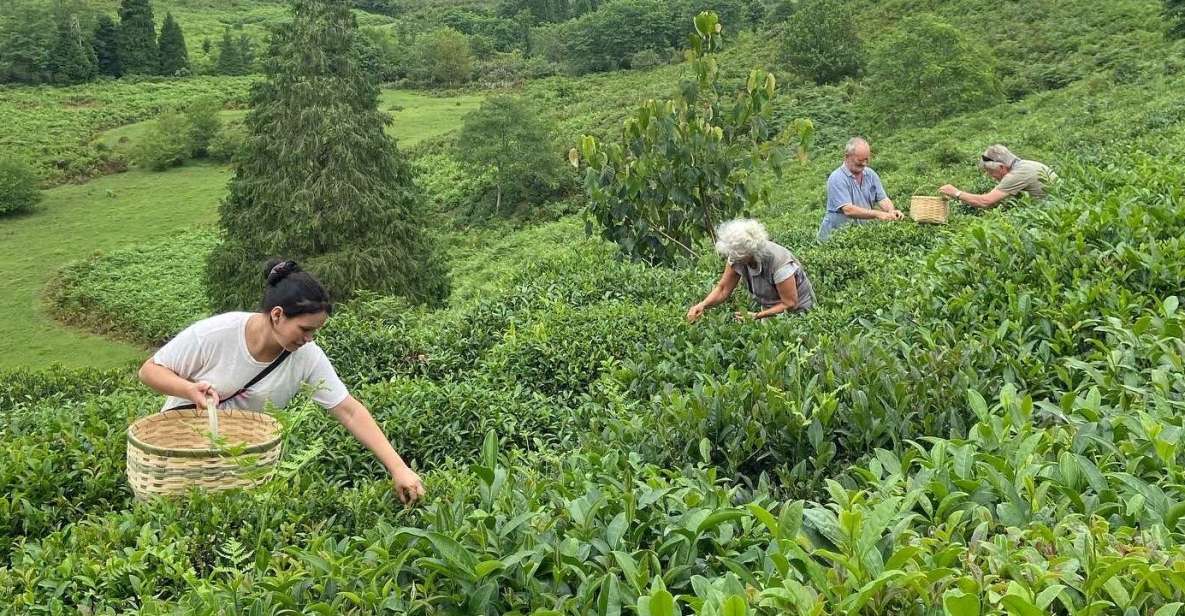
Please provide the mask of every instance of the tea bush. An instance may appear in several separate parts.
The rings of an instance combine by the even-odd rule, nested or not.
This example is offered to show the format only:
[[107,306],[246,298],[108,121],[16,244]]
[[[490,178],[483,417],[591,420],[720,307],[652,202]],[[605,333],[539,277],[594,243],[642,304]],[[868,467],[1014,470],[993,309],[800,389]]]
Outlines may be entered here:
[[[48,292],[48,302],[59,319],[108,334],[149,345],[161,345],[190,323],[211,313],[201,281],[201,257],[217,246],[217,237],[207,229],[190,232],[155,243],[115,251],[73,264],[60,271]],[[156,285],[146,286],[144,280],[158,281]]]

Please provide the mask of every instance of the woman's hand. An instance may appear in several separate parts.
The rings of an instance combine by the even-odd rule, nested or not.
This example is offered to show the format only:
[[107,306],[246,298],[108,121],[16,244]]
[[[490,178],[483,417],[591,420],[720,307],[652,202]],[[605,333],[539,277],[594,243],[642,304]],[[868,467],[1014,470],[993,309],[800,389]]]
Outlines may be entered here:
[[946,196],[951,198],[955,198],[959,190],[954,186],[950,184],[945,184],[939,188],[939,192]]
[[207,408],[207,403],[212,404],[213,408],[217,408],[220,403],[218,393],[210,383],[202,381],[192,383],[187,388],[185,397],[194,403],[197,409],[204,410]]
[[701,318],[705,310],[705,306],[701,303],[692,306],[688,311],[686,317],[688,322],[692,323]]
[[420,500],[425,495],[425,490],[422,482],[419,476],[407,466],[404,467],[392,473],[392,478],[395,492],[400,501],[405,505],[410,505]]
[[735,321],[739,322],[743,322],[751,320],[756,320],[757,313],[740,311],[734,312],[734,317]]

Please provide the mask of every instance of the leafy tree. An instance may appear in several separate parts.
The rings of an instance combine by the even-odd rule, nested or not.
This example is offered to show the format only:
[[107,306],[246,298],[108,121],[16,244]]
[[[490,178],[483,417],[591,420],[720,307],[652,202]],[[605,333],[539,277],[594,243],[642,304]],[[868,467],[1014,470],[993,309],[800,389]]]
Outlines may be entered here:
[[1167,33],[1170,38],[1185,38],[1185,0],[1164,0],[1164,8],[1163,12],[1168,28]]
[[672,26],[674,22],[670,3],[664,0],[616,0],[563,25],[563,59],[575,73],[615,70],[623,67],[634,54],[645,49],[663,48],[680,45],[678,30]]
[[124,74],[156,74],[159,67],[159,54],[152,8],[150,0],[123,0],[119,9],[119,56]]
[[[779,141],[770,122],[776,87],[774,75],[754,68],[738,93],[719,84],[718,53],[722,45],[721,26],[715,13],[705,12],[695,18],[691,52],[694,81],[682,83],[678,97],[663,101],[648,100],[624,123],[622,143],[602,147],[593,136],[583,136],[579,151],[575,148],[568,154],[575,166],[582,155],[588,166],[585,183],[589,196],[587,229],[599,226],[603,237],[618,244],[625,257],[654,264],[671,264],[696,254],[699,242],[714,237],[715,225],[767,200],[768,188],[761,179],[767,164],[780,174],[782,146],[792,133],[785,130]],[[813,131],[809,121],[798,120],[793,125],[802,149]]]
[[362,288],[426,302],[443,298],[449,288],[442,258],[422,227],[422,198],[415,187],[408,165],[384,130],[391,118],[377,110],[379,88],[356,64],[353,48],[357,22],[347,6],[335,0],[294,0],[293,20],[275,28],[263,68],[266,78],[255,86],[246,123],[249,135],[219,213],[224,242],[209,258],[206,277],[213,305],[219,309],[244,308],[256,304],[261,289],[260,268],[268,258],[283,256],[300,260],[307,269],[316,273],[335,298],[344,299]]
[[551,191],[558,187],[562,172],[562,162],[551,136],[556,128],[524,100],[508,96],[493,96],[486,99],[479,108],[466,116],[459,140],[459,158],[464,161],[491,168],[494,172],[494,215],[500,215],[503,201],[519,205],[534,196]]
[[31,208],[42,198],[37,186],[38,178],[36,173],[25,161],[7,155],[0,155],[0,215],[10,214],[25,211]]
[[242,75],[247,74],[247,68],[242,55],[242,49],[231,36],[229,29],[225,29],[219,47],[218,57],[215,66],[215,73],[223,75]]
[[119,57],[119,31],[113,19],[105,13],[99,13],[97,20],[92,43],[96,58],[98,73],[105,76],[117,77],[123,74]]
[[989,48],[973,40],[961,30],[931,15],[921,15],[903,19],[893,32],[880,40],[871,53],[865,83],[867,91],[876,94],[866,97],[865,111],[878,125],[915,126],[931,124],[953,115],[984,108],[1004,101],[1001,85],[995,73],[995,62]]
[[187,117],[182,113],[170,110],[160,114],[135,149],[133,156],[138,164],[154,171],[162,171],[183,164],[190,155],[192,150],[190,138],[191,128]]
[[56,41],[49,60],[54,82],[62,84],[76,84],[94,79],[98,72],[96,55],[92,46],[84,38],[77,17],[69,14],[59,22]]
[[447,85],[456,85],[470,80],[473,68],[473,61],[467,37],[463,34],[450,28],[441,28],[417,40],[420,50],[421,71],[424,77],[435,83]]
[[50,54],[56,39],[55,18],[48,3],[29,0],[19,0],[0,12],[0,78],[7,82],[40,83],[49,81],[51,77]]
[[190,72],[190,65],[184,36],[181,27],[168,12],[161,29],[159,45],[160,74],[168,76],[176,76],[185,75]]
[[210,145],[220,132],[222,128],[222,122],[220,114],[223,106],[221,101],[215,96],[205,96],[192,103],[186,111],[186,117],[188,124],[188,141],[190,154],[196,158],[203,158],[207,156]]
[[787,19],[781,53],[794,70],[820,84],[837,82],[843,78],[857,75],[861,67],[863,56],[862,45],[857,33],[851,4],[842,0],[816,0],[805,3]]

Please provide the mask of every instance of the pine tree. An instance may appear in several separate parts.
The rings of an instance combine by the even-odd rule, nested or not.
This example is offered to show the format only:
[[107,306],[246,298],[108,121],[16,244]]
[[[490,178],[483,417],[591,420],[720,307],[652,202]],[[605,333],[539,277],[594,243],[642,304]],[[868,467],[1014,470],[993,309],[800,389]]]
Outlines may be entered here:
[[294,0],[293,20],[276,28],[263,67],[266,78],[255,86],[246,123],[249,136],[219,213],[224,242],[207,260],[207,283],[213,306],[219,309],[246,308],[257,304],[262,287],[261,266],[268,258],[282,256],[295,259],[318,276],[337,300],[363,289],[425,301],[441,300],[449,288],[442,258],[423,230],[423,200],[413,184],[410,168],[384,130],[391,118],[378,110],[379,86],[357,66],[352,49],[357,26],[347,4],[334,0]]
[[219,51],[217,61],[215,67],[215,73],[223,75],[242,75],[247,73],[241,53],[241,49],[231,37],[229,29],[224,31],[222,40],[219,46]]
[[158,50],[152,8],[150,0],[122,0],[119,12],[119,56],[124,74],[156,74],[159,66]]
[[160,74],[167,76],[175,76],[188,74],[190,70],[189,60],[183,33],[179,25],[172,17],[171,13],[167,13],[160,32],[159,48]]
[[108,76],[117,77],[121,75],[122,71],[118,53],[119,37],[116,25],[110,16],[104,13],[99,13],[93,39],[93,48],[96,55],[97,66],[99,74]]
[[240,35],[238,42],[239,53],[242,60],[243,70],[243,74],[247,74],[253,72],[256,64],[255,52],[253,42],[245,33]]
[[68,14],[59,22],[56,40],[50,56],[50,65],[54,82],[62,84],[77,84],[94,79],[97,75],[97,62],[94,49],[83,37],[77,16]]

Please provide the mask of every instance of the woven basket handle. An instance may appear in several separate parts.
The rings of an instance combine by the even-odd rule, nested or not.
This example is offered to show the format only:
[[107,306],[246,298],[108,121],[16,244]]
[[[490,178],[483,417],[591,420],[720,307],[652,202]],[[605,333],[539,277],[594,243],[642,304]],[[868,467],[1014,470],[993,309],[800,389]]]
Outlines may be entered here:
[[213,444],[217,439],[219,434],[219,430],[217,409],[212,396],[207,395],[204,400],[207,412],[211,443]]

